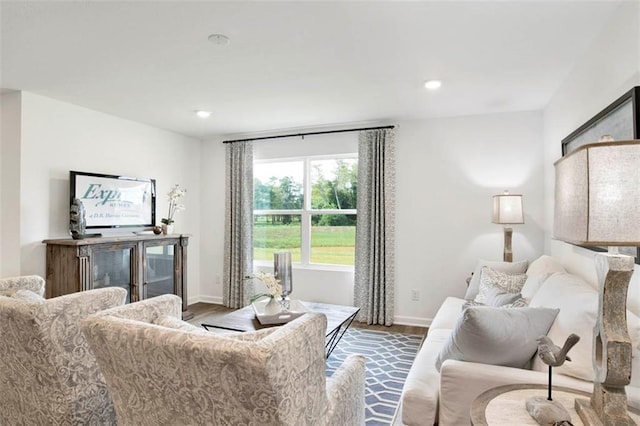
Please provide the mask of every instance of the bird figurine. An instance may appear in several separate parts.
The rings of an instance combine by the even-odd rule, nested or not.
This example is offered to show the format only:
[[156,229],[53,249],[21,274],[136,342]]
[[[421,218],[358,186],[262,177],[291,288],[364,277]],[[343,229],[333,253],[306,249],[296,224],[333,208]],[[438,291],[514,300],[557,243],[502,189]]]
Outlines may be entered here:
[[548,336],[541,336],[536,339],[538,343],[538,355],[542,360],[543,362],[551,367],[559,367],[566,361],[571,361],[571,358],[567,355],[568,351],[581,339],[578,335],[572,333],[567,338],[563,346],[562,347],[556,346]]
[[572,333],[567,338],[562,347],[555,345],[551,339],[546,336],[541,336],[536,339],[538,343],[538,348],[537,355],[544,363],[548,365],[548,395],[545,401],[544,396],[536,396],[529,398],[526,402],[526,408],[529,413],[536,421],[539,425],[566,426],[573,426],[569,412],[565,409],[559,401],[553,401],[552,396],[552,368],[560,366],[566,361],[571,361],[571,359],[567,354],[569,351],[581,338],[577,335]]

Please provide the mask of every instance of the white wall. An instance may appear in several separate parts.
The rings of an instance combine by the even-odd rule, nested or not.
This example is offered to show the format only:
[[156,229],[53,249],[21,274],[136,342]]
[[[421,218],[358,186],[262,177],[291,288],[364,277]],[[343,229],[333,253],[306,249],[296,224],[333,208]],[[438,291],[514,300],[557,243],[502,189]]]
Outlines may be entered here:
[[[176,217],[175,232],[191,234],[188,252],[188,299],[190,304],[199,297],[201,223],[200,190],[200,141],[198,140],[23,91],[21,102],[21,136],[19,161],[20,167],[19,181],[2,179],[2,192],[19,190],[19,222],[20,242],[19,273],[45,275],[45,246],[40,242],[44,239],[68,237],[69,170],[156,178],[158,192],[156,212],[159,221],[167,207],[167,193],[170,187],[177,183],[188,191],[184,201],[188,209]],[[16,226],[2,215],[2,227]],[[6,269],[14,271],[15,264]]]
[[[508,189],[513,193],[524,193],[525,224],[514,227],[514,259],[534,259],[543,251],[542,116],[539,111],[507,114],[400,122],[396,131],[397,203],[396,236],[396,323],[428,325],[439,305],[448,295],[463,296],[466,288],[465,278],[473,271],[478,258],[502,260],[503,227],[491,223],[491,196]],[[219,301],[223,292],[217,278],[222,275],[223,241],[214,237],[224,233],[224,147],[220,140],[203,143],[203,208],[207,213],[209,227],[203,223],[202,275],[203,279],[202,300]],[[307,269],[293,269],[295,298],[346,304],[353,302],[353,273],[349,271],[315,271]],[[286,143],[269,142],[272,155],[284,155],[282,150]],[[420,292],[420,301],[410,301],[412,288]],[[256,155],[263,158],[268,154],[258,145]],[[306,138],[306,143],[323,143],[316,140]],[[290,145],[287,155],[297,155]]]
[[[491,223],[491,196],[502,192],[506,189],[515,194],[522,193],[526,224],[514,226],[513,243],[514,260],[533,259],[541,254],[543,249],[542,219],[542,115],[538,112],[517,113],[401,122],[397,134],[397,176],[396,319],[398,323],[429,324],[438,307],[447,296],[463,296],[466,289],[466,279],[474,269],[478,259],[502,260],[503,242],[503,227]],[[419,290],[420,301],[411,301],[411,289]]]
[[[640,85],[640,3],[630,2],[622,5],[611,20],[607,23],[593,44],[575,66],[544,111],[545,219],[544,223],[545,235],[545,251],[560,258],[571,272],[581,276],[595,286],[597,281],[593,259],[594,252],[580,248],[552,239],[554,195],[554,173],[553,164],[561,155],[561,140],[620,96],[635,86]],[[636,312],[640,312],[640,269],[637,265],[629,290],[629,307]]]

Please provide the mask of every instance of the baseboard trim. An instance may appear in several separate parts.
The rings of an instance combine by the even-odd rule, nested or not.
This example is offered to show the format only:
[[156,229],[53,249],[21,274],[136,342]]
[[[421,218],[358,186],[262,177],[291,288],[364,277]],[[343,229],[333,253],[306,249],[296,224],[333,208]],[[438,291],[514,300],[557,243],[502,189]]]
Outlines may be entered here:
[[412,326],[425,327],[429,327],[433,320],[429,318],[418,317],[404,316],[394,316],[394,324],[401,325]]
[[201,296],[199,297],[189,298],[188,300],[188,304],[190,305],[201,302],[204,303],[218,304],[222,305],[222,297],[216,296]]

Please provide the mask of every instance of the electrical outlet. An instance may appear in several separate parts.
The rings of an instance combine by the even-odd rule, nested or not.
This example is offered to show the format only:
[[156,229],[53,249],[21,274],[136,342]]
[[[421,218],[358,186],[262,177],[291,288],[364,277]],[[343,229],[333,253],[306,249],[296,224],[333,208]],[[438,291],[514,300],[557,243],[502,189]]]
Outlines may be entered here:
[[414,301],[419,301],[420,299],[420,293],[418,289],[412,289],[411,294],[411,300]]
[[221,284],[221,276],[219,275],[217,275],[215,276],[216,286],[221,286],[222,282]]

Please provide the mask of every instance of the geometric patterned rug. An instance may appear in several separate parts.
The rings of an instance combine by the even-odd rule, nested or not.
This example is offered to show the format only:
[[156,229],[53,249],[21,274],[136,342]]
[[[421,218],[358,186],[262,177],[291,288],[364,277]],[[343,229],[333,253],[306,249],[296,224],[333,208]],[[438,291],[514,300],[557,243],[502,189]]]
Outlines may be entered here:
[[349,328],[345,333],[327,361],[326,373],[329,378],[349,354],[363,354],[366,358],[366,383],[365,388],[366,426],[377,426],[390,425],[400,398],[404,382],[424,336],[389,332]]

